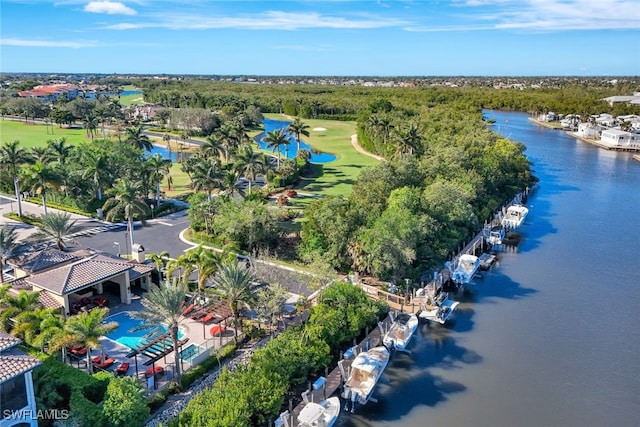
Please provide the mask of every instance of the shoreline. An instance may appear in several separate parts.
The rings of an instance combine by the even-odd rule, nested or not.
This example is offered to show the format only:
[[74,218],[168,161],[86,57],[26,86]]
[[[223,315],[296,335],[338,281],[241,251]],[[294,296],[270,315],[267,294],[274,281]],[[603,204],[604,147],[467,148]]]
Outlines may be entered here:
[[572,131],[565,131],[564,129],[551,126],[547,123],[530,117],[527,119],[546,128],[554,130],[562,131],[566,134],[581,141],[609,151],[637,152],[640,152],[640,147],[616,146],[611,146],[603,143],[599,140],[596,140],[584,137]]

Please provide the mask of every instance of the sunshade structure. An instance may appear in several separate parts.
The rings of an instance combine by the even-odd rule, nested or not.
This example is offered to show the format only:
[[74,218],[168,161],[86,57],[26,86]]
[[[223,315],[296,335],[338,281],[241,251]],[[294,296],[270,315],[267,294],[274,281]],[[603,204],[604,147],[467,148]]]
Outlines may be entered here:
[[[138,370],[137,355],[144,355],[150,359],[144,362],[144,366],[152,366],[155,372],[155,363],[159,360],[170,354],[174,351],[170,332],[166,332],[152,337],[149,341],[127,354],[126,358],[135,358],[136,378],[138,375]],[[184,344],[188,342],[189,338],[188,337],[178,340],[178,351],[176,351],[176,363],[178,363],[178,356],[179,350]]]

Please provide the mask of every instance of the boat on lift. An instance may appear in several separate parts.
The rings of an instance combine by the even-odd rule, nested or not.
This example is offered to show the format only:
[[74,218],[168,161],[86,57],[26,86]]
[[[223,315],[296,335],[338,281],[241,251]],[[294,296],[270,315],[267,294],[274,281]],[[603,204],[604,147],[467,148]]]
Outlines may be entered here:
[[485,240],[488,244],[493,245],[501,245],[505,237],[505,230],[503,226],[497,225],[499,226],[494,226],[490,228],[485,228],[484,233]]
[[356,404],[364,405],[371,401],[376,401],[372,396],[374,390],[389,362],[391,353],[385,346],[378,346],[362,352],[357,355],[352,362],[349,370],[349,374],[344,384],[342,396],[348,402],[352,402],[351,412],[354,412]]
[[[339,417],[341,406],[340,399],[336,396],[324,399],[317,403],[309,400],[310,389],[301,394],[305,403],[297,418],[297,427],[333,427]],[[293,427],[292,416],[289,411],[282,412],[275,423],[275,427]],[[313,389],[316,390],[322,387],[324,392],[326,385],[326,378],[320,377],[313,385]]]
[[388,331],[384,335],[383,342],[386,347],[392,350],[398,350],[402,351],[405,350],[417,328],[419,323],[418,318],[414,313],[400,313],[394,316],[390,314],[393,321]]
[[461,285],[468,284],[472,279],[478,270],[480,266],[480,261],[478,257],[474,255],[468,254],[462,254],[457,260],[455,268],[452,272],[451,278],[456,284]]
[[502,220],[502,226],[508,229],[515,229],[519,227],[523,222],[529,212],[528,208],[521,204],[513,204],[507,208],[507,212]]
[[444,324],[447,322],[459,304],[459,302],[448,299],[448,293],[443,291],[441,287],[437,287],[432,284],[428,284],[425,288],[421,288],[417,290],[416,295],[419,299],[420,309],[421,309],[418,315],[419,318]]

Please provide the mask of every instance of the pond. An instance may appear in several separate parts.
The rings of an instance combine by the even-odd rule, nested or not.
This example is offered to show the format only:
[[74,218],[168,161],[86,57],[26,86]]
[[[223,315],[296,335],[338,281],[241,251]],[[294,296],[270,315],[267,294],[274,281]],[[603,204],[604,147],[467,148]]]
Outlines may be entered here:
[[[269,132],[280,129],[286,129],[290,122],[270,119],[265,119],[263,121],[265,132],[255,137],[255,139],[260,148],[269,150],[266,143],[262,141],[266,134]],[[312,153],[310,161],[312,163],[326,163],[336,160],[336,156],[332,154],[319,152],[314,149],[302,140],[301,140],[300,145],[301,149],[306,149]],[[292,134],[289,138],[291,142],[286,150],[284,146],[279,147],[282,157],[286,156],[291,159],[296,157],[297,153],[297,144],[294,136]],[[277,155],[277,153],[274,149],[274,154]]]

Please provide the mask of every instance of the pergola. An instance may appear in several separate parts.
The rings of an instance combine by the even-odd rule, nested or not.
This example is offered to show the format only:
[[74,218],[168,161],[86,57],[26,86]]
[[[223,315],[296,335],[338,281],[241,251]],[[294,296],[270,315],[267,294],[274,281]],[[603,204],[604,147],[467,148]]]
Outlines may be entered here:
[[[155,375],[155,363],[160,359],[164,358],[174,350],[171,340],[171,332],[166,332],[155,337],[141,346],[133,350],[125,356],[128,358],[134,358],[135,363],[136,377],[139,376],[138,367],[137,355],[143,355],[150,358],[142,364],[145,366],[151,366],[153,375]],[[178,363],[179,353],[180,348],[189,341],[188,337],[178,340],[178,349],[175,353],[175,363]]]

